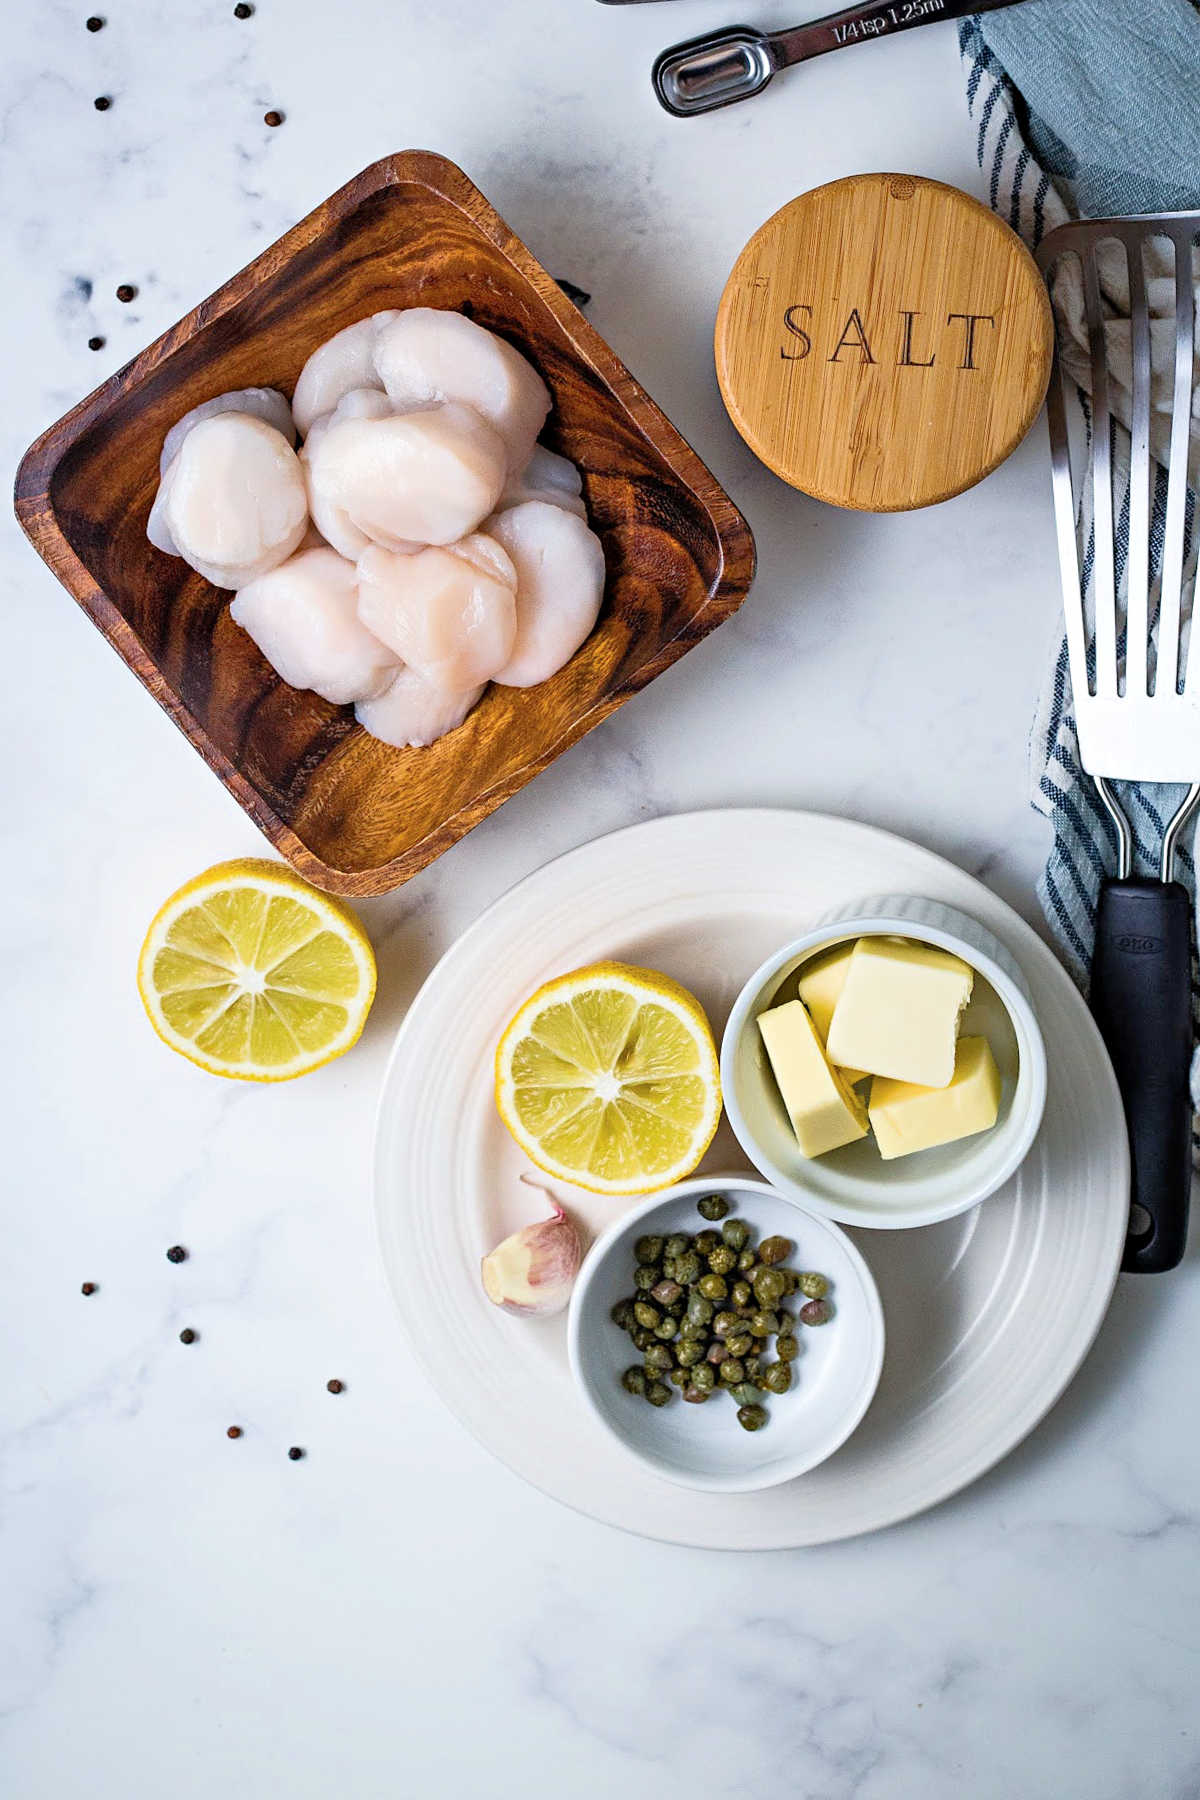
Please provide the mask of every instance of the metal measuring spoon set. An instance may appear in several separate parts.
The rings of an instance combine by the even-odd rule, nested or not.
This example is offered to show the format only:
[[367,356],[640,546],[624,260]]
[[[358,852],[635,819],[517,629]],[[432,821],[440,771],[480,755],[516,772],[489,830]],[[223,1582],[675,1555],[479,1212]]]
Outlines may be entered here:
[[[706,33],[667,48],[656,58],[652,73],[653,88],[662,106],[676,117],[688,117],[730,105],[760,93],[778,72],[832,51],[928,24],[1014,5],[1020,0],[883,0],[834,12],[794,28],[767,32],[741,25]],[[601,0],[610,5],[641,4],[646,0]]]

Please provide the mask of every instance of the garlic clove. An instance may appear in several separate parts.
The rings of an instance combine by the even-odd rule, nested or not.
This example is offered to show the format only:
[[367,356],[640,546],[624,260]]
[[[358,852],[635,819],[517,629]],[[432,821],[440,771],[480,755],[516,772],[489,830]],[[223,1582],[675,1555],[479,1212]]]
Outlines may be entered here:
[[[493,1303],[512,1313],[526,1316],[555,1314],[566,1307],[583,1254],[579,1231],[549,1190],[543,1189],[552,1208],[552,1217],[529,1225],[506,1238],[481,1260],[481,1279],[486,1294]],[[540,1185],[523,1176],[529,1185]]]

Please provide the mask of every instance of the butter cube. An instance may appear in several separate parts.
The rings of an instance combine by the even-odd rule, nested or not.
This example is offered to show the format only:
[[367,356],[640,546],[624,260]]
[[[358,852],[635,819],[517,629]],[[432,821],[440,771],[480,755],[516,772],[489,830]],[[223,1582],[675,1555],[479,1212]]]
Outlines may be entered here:
[[933,946],[895,937],[872,936],[857,940],[830,1026],[826,1049],[833,1064],[865,1069],[872,1074],[927,1087],[946,1088],[954,1076],[956,1039],[973,987],[973,970],[959,958]]
[[992,1128],[998,1118],[1002,1081],[990,1047],[983,1037],[964,1037],[958,1041],[953,1079],[945,1088],[929,1088],[878,1076],[872,1082],[869,1104],[869,1117],[881,1157],[888,1160],[949,1143]]
[[757,1022],[770,1063],[803,1156],[813,1158],[867,1136],[867,1114],[865,1102],[828,1062],[816,1028],[804,1005],[796,999],[759,1015]]
[[[808,1011],[823,1045],[827,1042],[830,1025],[837,1001],[841,993],[855,945],[854,940],[849,940],[819,954],[801,966],[798,983],[798,995]],[[843,1067],[840,1071],[848,1083],[856,1084],[868,1077],[868,1071]]]

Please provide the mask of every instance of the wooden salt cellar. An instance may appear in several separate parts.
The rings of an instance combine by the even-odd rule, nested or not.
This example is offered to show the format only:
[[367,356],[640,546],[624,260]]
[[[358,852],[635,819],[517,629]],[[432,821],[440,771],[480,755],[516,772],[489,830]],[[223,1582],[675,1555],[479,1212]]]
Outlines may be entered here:
[[919,177],[882,173],[847,177],[802,195],[778,211],[751,239],[734,266],[719,307],[714,341],[718,379],[732,422],[757,456],[788,483],[834,505],[869,511],[903,511],[941,501],[975,484],[1007,457],[1030,429],[1045,396],[1053,350],[1053,323],[1045,287],[1029,252],[1014,232],[978,201],[951,186]]

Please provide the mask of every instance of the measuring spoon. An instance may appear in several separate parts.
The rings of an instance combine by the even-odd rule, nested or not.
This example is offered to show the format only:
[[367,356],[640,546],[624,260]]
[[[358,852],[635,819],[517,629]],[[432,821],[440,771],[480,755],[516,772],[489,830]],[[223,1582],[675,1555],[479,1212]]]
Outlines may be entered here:
[[665,49],[655,61],[651,79],[662,107],[677,117],[688,117],[741,101],[760,93],[778,71],[831,51],[927,24],[1017,4],[1020,0],[884,0],[844,9],[793,28],[768,32],[740,25],[701,35]]

